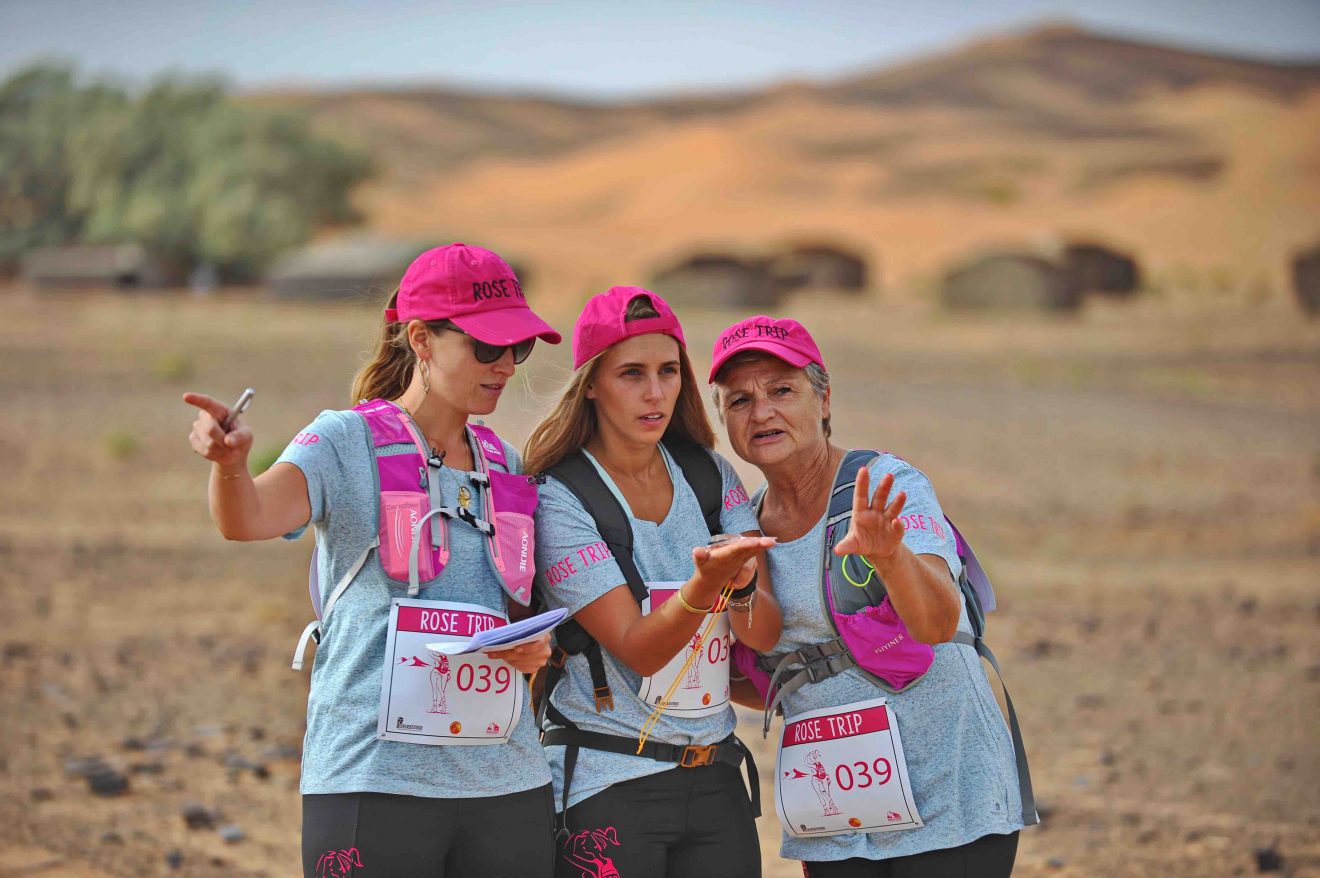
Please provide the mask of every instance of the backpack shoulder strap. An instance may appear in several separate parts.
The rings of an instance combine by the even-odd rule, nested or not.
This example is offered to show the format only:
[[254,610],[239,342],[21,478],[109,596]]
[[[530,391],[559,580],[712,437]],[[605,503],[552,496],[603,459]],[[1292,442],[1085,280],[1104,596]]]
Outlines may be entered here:
[[506,457],[502,440],[493,430],[483,424],[470,422],[467,426],[475,439],[477,448],[487,464],[497,464],[507,472],[509,467]]
[[[634,600],[640,605],[649,594],[633,558],[633,536],[626,512],[593,465],[580,450],[547,469],[544,474],[553,476],[569,490],[595,522],[598,533],[609,548],[620,568]],[[556,629],[556,644],[566,655],[552,658],[538,709],[538,724],[543,728],[547,713],[553,722],[575,727],[566,717],[554,710],[550,702],[553,691],[562,674],[563,663],[568,655],[585,655],[588,661],[597,712],[613,708],[613,699],[604,668],[600,645],[573,618]]]
[[1003,689],[1007,718],[1018,777],[1023,823],[1027,826],[1034,825],[1040,822],[1035,801],[1033,788],[1028,761],[1016,712],[999,664],[995,656],[980,636],[975,636],[959,631],[954,636],[950,642],[971,647],[993,667]]
[[619,501],[604,482],[596,468],[579,450],[548,469],[546,473],[555,477],[576,497],[593,520],[602,539],[610,549],[623,574],[635,600],[640,604],[647,596],[646,587],[633,559],[633,536],[627,515]]
[[848,450],[840,464],[833,484],[827,509],[827,524],[845,520],[850,520],[853,502],[853,490],[856,484],[856,473],[861,466],[870,464],[880,453],[872,450],[864,449]]
[[867,465],[878,456],[878,452],[865,449],[855,449],[847,452],[836,473],[827,505],[821,575],[821,588],[828,606],[832,611],[851,615],[866,606],[877,606],[884,600],[886,590],[878,575],[860,558],[853,556],[840,557],[833,554],[834,544],[846,534],[851,518],[857,470],[862,466]]
[[723,479],[712,455],[707,449],[695,443],[687,442],[665,443],[665,447],[678,465],[699,503],[709,532],[714,535],[722,532],[721,516]]

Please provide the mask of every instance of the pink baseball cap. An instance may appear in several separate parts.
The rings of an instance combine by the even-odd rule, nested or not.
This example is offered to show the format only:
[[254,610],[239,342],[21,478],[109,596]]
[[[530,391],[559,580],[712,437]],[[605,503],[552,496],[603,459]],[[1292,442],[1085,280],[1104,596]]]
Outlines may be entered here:
[[[617,286],[588,300],[575,324],[572,342],[574,370],[578,368],[613,345],[631,337],[653,333],[662,333],[673,337],[686,349],[686,344],[679,321],[665,300],[654,292],[636,286]],[[638,296],[646,296],[659,316],[624,322],[629,302]]]
[[513,269],[496,254],[484,248],[455,243],[425,251],[412,262],[401,280],[395,308],[387,308],[384,315],[387,323],[446,319],[480,341],[496,345],[508,345],[539,337],[554,345],[562,340],[561,335],[530,310]]
[[721,332],[713,347],[711,368],[708,382],[713,383],[720,368],[733,356],[746,351],[763,351],[799,369],[813,362],[824,369],[823,359],[817,345],[802,324],[790,319],[776,319],[763,315],[757,315],[736,323]]

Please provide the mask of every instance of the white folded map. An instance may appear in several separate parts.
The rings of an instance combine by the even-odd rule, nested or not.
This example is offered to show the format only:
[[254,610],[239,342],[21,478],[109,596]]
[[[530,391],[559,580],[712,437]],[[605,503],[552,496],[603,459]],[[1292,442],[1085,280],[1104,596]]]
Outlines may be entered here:
[[563,622],[568,616],[567,609],[559,608],[507,625],[482,631],[474,635],[468,641],[432,642],[425,645],[429,652],[449,655],[457,655],[506,649],[534,640]]

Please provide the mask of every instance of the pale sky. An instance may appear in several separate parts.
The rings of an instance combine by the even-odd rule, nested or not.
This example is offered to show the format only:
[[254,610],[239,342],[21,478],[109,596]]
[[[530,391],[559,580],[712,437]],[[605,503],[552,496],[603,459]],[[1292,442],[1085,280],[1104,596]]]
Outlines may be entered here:
[[716,88],[746,88],[791,78],[828,79],[955,45],[972,37],[1062,18],[1114,33],[1271,59],[1320,59],[1320,0],[973,0],[814,0],[630,2],[626,0],[544,0],[540,2],[438,2],[365,0],[0,0],[0,79],[41,58],[72,60],[87,74],[111,74],[138,82],[165,71],[222,74],[244,89],[275,85],[428,84],[562,93],[570,96],[612,98]]

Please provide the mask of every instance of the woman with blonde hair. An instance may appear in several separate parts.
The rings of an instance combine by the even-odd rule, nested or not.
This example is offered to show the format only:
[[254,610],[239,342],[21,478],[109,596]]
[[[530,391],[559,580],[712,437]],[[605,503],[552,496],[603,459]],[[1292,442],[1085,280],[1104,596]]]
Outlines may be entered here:
[[[769,649],[779,637],[779,611],[765,575],[757,576],[757,558],[773,541],[759,536],[741,481],[727,462],[711,450],[715,438],[700,398],[678,320],[660,295],[637,287],[616,287],[589,300],[574,328],[574,375],[551,414],[535,429],[526,447],[527,470],[546,474],[536,518],[538,593],[548,606],[566,608],[574,618],[558,631],[542,699],[544,742],[553,771],[563,844],[557,875],[578,878],[585,869],[632,878],[697,875],[758,876],[761,868],[753,811],[737,768],[750,758],[734,734],[735,718],[729,700],[729,660],[733,635],[757,649]],[[753,795],[758,784],[750,765]]]
[[329,861],[360,868],[363,875],[528,877],[552,873],[553,846],[550,778],[520,675],[541,667],[549,653],[548,637],[500,652],[447,656],[430,648],[506,622],[506,591],[516,605],[529,602],[532,570],[517,556],[517,545],[530,538],[537,485],[520,473],[519,456],[492,432],[468,420],[494,410],[508,381],[539,337],[556,344],[561,336],[528,308],[514,272],[496,253],[458,243],[427,251],[414,260],[387,306],[375,356],[353,382],[354,410],[323,412],[290,443],[275,465],[254,480],[246,466],[253,433],[210,396],[186,394],[184,400],[200,410],[190,437],[195,452],[213,462],[209,493],[212,518],[228,540],[294,539],[312,524],[317,544],[315,600],[320,620],[310,625],[294,659],[299,668],[307,641],[316,638],[302,767],[304,875],[321,876]]

